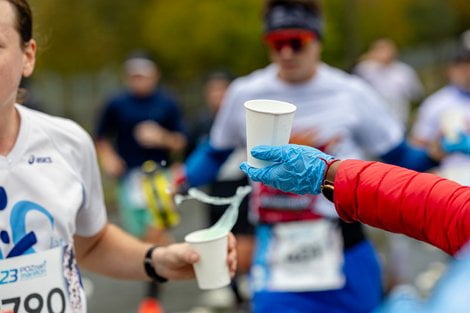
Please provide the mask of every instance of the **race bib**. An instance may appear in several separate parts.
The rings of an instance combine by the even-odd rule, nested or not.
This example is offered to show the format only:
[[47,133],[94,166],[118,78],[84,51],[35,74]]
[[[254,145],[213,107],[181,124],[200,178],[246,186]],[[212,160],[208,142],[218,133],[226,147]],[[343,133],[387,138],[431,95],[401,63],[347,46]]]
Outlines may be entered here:
[[344,286],[345,278],[342,272],[343,258],[342,239],[340,231],[335,222],[326,219],[322,220],[287,223],[277,225],[273,227],[273,241],[269,254],[268,260],[271,272],[270,276],[269,289],[280,291],[314,291],[338,289]]
[[80,281],[80,274],[74,256],[72,246],[65,246],[22,256],[0,260],[0,312],[27,313],[81,313],[86,312],[85,298]]
[[286,192],[280,190],[263,184],[254,184],[254,191],[252,195],[251,209],[254,210],[255,216],[257,216],[260,223],[274,224],[277,223],[297,221],[308,220],[314,220],[322,217],[318,214],[315,209],[318,198],[318,195],[309,195],[311,194],[302,195]]

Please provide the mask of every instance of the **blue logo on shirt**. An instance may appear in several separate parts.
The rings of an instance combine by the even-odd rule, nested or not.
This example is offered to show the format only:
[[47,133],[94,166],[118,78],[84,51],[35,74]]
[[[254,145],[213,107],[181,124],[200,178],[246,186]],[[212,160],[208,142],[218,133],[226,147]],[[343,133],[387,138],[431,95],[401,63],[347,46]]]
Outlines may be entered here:
[[29,164],[40,163],[52,163],[52,158],[50,157],[36,157],[35,155],[31,155],[29,159],[28,158],[28,162]]
[[[26,216],[28,212],[35,211],[41,213],[47,217],[51,225],[54,226],[54,219],[50,212],[45,209],[41,206],[33,202],[27,201],[20,201],[13,205],[11,212],[10,219],[11,236],[7,230],[0,230],[0,243],[8,244],[13,240],[14,246],[6,256],[6,258],[18,256],[20,255],[34,253],[33,245],[37,243],[37,238],[34,230],[27,233],[26,224]],[[0,212],[6,209],[8,203],[8,199],[6,191],[1,185],[0,188]],[[1,248],[0,250],[0,260],[4,258]]]

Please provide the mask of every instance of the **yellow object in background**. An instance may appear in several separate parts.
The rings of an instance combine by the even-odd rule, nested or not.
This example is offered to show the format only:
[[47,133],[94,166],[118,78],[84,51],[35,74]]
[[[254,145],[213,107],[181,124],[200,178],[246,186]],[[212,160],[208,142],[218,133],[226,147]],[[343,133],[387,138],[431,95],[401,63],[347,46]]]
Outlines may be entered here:
[[171,187],[168,172],[158,165],[153,161],[146,161],[142,166],[142,170],[144,174],[142,181],[145,198],[148,205],[148,208],[153,218],[155,228],[165,229],[176,226],[180,221],[180,216],[176,209],[175,203],[172,198],[170,189]]

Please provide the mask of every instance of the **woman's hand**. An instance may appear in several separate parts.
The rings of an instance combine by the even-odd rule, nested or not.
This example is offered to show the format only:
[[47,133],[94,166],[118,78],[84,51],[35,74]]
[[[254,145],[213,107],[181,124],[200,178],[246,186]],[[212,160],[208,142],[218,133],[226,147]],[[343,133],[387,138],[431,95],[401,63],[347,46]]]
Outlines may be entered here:
[[[152,257],[154,267],[157,273],[165,278],[178,280],[185,279],[190,279],[196,277],[193,268],[193,264],[199,261],[199,256],[195,251],[191,249],[190,245],[186,243],[177,243],[179,244],[174,244],[164,247],[160,247],[154,250]],[[236,241],[232,233],[229,233],[228,238],[228,248],[227,262],[231,276],[232,278],[235,274],[237,266]]]

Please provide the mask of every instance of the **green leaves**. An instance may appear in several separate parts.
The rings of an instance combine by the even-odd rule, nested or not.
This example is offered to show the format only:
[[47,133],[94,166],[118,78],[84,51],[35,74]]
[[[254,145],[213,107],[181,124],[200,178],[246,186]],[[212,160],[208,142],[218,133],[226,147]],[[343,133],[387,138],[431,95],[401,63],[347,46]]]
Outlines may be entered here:
[[[155,53],[165,78],[172,81],[184,81],[201,77],[210,70],[223,67],[240,76],[268,63],[268,57],[262,42],[262,10],[263,0],[133,0],[86,0],[76,1],[42,0],[32,2],[36,21],[36,36],[40,46],[39,70],[46,69],[64,73],[73,73],[79,71],[95,72],[105,67],[118,68],[126,55],[136,48],[147,48]],[[324,0],[325,26],[324,57],[328,62],[345,68],[351,65],[372,39],[382,36],[392,37],[401,46],[409,46],[454,36],[470,25],[470,2],[466,0],[346,0]]]

